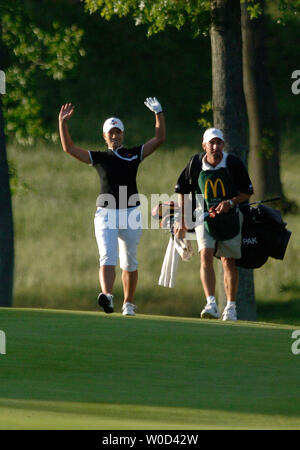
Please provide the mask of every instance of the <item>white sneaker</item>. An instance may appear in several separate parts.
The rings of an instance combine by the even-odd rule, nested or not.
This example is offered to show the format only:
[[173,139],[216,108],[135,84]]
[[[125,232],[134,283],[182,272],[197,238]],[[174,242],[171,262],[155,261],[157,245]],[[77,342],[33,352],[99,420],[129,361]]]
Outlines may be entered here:
[[201,312],[201,318],[213,319],[217,319],[220,318],[220,315],[217,304],[214,302],[212,303],[207,303],[205,307]]
[[227,308],[225,306],[225,308],[222,315],[222,320],[225,321],[235,321],[237,320],[237,316],[236,309],[235,307],[231,307]]
[[132,304],[134,303],[126,302],[122,307],[122,315],[134,316],[136,315],[135,308],[136,310],[136,305]]
[[114,311],[113,299],[113,295],[109,294],[100,293],[98,297],[98,302],[99,306],[103,308],[105,313],[113,313]]

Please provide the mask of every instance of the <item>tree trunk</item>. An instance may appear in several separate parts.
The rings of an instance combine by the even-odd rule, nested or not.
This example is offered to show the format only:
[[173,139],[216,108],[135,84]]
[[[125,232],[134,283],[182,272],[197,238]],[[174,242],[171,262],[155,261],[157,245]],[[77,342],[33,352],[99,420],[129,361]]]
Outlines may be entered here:
[[2,95],[0,95],[0,306],[12,306],[13,288],[14,254],[14,241],[13,224],[11,200],[11,196],[9,182],[9,175],[6,151],[4,128],[4,123],[2,111]]
[[255,200],[261,200],[276,196],[283,197],[283,193],[280,175],[279,148],[280,148],[280,124],[279,115],[272,89],[268,69],[265,63],[265,48],[264,44],[265,34],[264,0],[257,0],[261,7],[263,12],[258,18],[251,19],[247,10],[247,1],[241,5],[243,52],[243,61],[244,89],[249,121],[250,159],[250,173],[254,188]]
[[[242,59],[241,18],[240,0],[211,0],[211,26],[210,31],[212,58],[212,103],[214,126],[223,130],[224,134],[226,151],[233,153],[240,157],[247,167],[247,127],[246,108],[243,90]],[[256,312],[254,288],[253,270],[239,269],[239,284],[237,300],[237,315],[239,320],[256,320]],[[218,298],[219,304],[222,308],[226,302],[224,288],[222,264],[218,263]]]

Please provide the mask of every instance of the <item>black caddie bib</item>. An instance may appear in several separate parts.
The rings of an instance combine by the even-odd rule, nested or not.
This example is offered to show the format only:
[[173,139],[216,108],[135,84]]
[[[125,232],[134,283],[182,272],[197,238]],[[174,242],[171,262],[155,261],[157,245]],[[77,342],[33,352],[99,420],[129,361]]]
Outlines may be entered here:
[[[214,170],[201,171],[198,180],[198,184],[201,192],[204,196],[204,204],[207,211],[212,207],[217,206],[221,201],[229,199],[236,195],[236,190],[226,168],[222,168]],[[240,231],[238,208],[233,208],[227,213],[217,214],[215,218],[209,218],[205,223],[205,228],[212,237],[217,240],[222,241],[234,238]]]

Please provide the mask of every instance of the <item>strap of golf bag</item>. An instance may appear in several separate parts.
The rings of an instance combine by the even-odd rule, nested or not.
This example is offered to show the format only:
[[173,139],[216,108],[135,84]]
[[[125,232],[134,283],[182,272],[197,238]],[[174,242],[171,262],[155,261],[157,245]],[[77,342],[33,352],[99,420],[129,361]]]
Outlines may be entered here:
[[193,175],[196,168],[196,166],[200,164],[200,167],[199,174],[202,169],[202,160],[206,152],[202,152],[199,156],[199,153],[196,154],[191,158],[188,171],[188,175],[189,183],[191,187],[192,203],[192,207],[193,215],[196,208],[196,197],[195,195],[196,193],[192,188],[194,180],[193,179]]

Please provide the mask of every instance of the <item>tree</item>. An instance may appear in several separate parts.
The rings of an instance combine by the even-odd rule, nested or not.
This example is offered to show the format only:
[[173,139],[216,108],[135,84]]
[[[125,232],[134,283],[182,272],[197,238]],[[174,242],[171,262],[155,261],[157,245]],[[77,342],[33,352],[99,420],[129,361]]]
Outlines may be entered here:
[[[285,198],[280,175],[280,118],[266,59],[265,43],[266,29],[265,0],[245,0],[241,5],[242,16],[243,60],[244,90],[247,107],[249,126],[250,159],[251,175],[255,189],[255,196],[257,200],[273,197],[279,197],[283,200],[280,204],[284,211],[292,208],[293,203]],[[297,12],[297,2],[290,2],[280,1],[279,5],[282,11],[281,16],[285,21],[291,11]],[[253,11],[253,2],[256,7]]]
[[280,176],[279,158],[280,140],[280,123],[278,110],[272,88],[265,55],[265,29],[264,0],[257,0],[260,10],[258,17],[251,18],[247,1],[242,4],[243,63],[244,73],[244,89],[247,107],[249,124],[250,158],[251,174],[255,188],[255,195],[257,200],[276,196],[283,197],[283,191]]
[[0,306],[12,306],[13,280],[14,254],[13,226],[12,207],[11,202],[9,182],[9,174],[7,160],[5,140],[4,129],[4,121],[2,111],[2,94],[0,94],[0,181],[0,212],[1,210],[0,219]]
[[[24,2],[17,0],[6,1],[0,0],[0,70],[5,71],[7,88],[4,96],[0,95],[0,306],[11,306],[13,294],[14,246],[13,220],[11,202],[11,194],[9,182],[9,169],[7,159],[5,137],[5,130],[21,143],[33,143],[36,137],[51,138],[51,134],[41,119],[39,99],[36,90],[35,77],[41,72],[54,79],[61,79],[68,70],[72,69],[80,53],[78,46],[83,32],[76,27],[66,27],[56,22],[47,27],[41,27],[34,16],[34,12],[37,2],[28,0]],[[4,114],[2,107],[3,98]],[[42,2],[38,2],[40,8]]]
[[[4,121],[2,107],[2,97],[5,93],[6,89],[5,82],[5,78],[2,79],[0,94],[0,209],[1,213],[0,216],[0,306],[12,306],[13,282],[14,252],[13,225],[12,209],[9,182],[9,172],[7,160],[5,136],[4,131]],[[5,68],[6,53],[2,41],[2,30],[0,26],[0,54],[1,68]]]
[[[144,23],[148,25],[148,35],[158,32],[169,26],[174,26],[179,29],[186,23],[190,23],[194,36],[200,33],[210,33],[212,54],[212,67],[213,77],[212,84],[213,96],[212,105],[214,120],[214,125],[220,127],[224,131],[227,149],[240,156],[243,161],[247,163],[246,111],[243,93],[242,66],[242,51],[240,18],[241,16],[239,0],[214,0],[208,1],[194,0],[163,1],[159,0],[143,1],[128,0],[121,2],[116,2],[109,0],[84,0],[90,12],[100,10],[101,16],[109,20],[114,13],[121,17],[131,13],[134,17],[136,24]],[[255,308],[253,276],[252,270],[239,269],[240,279],[238,297],[238,319],[256,320]],[[222,296],[224,300],[223,276],[219,276],[219,297]]]
[[8,1],[0,0],[0,16],[2,31],[2,41],[7,53],[8,64],[6,70],[7,93],[2,101],[5,108],[6,129],[8,134],[12,136],[21,144],[33,144],[36,138],[45,138],[49,140],[53,138],[52,131],[48,128],[41,111],[41,94],[38,87],[37,78],[60,80],[64,78],[67,72],[73,69],[80,56],[84,54],[84,50],[79,46],[83,33],[76,25],[68,26],[54,19],[55,9],[49,10],[46,18],[39,13],[40,8],[49,6],[47,1],[27,0],[12,0]]
[[[212,60],[212,107],[215,126],[223,130],[226,143],[226,150],[240,157],[247,167],[247,124],[246,108],[243,90],[241,20],[240,0],[212,0],[211,5],[211,24],[210,29]],[[237,313],[240,320],[256,320],[253,270],[239,268],[239,285],[237,299]],[[221,262],[218,266],[218,280],[219,302],[226,303],[225,293],[223,286],[223,272]]]

